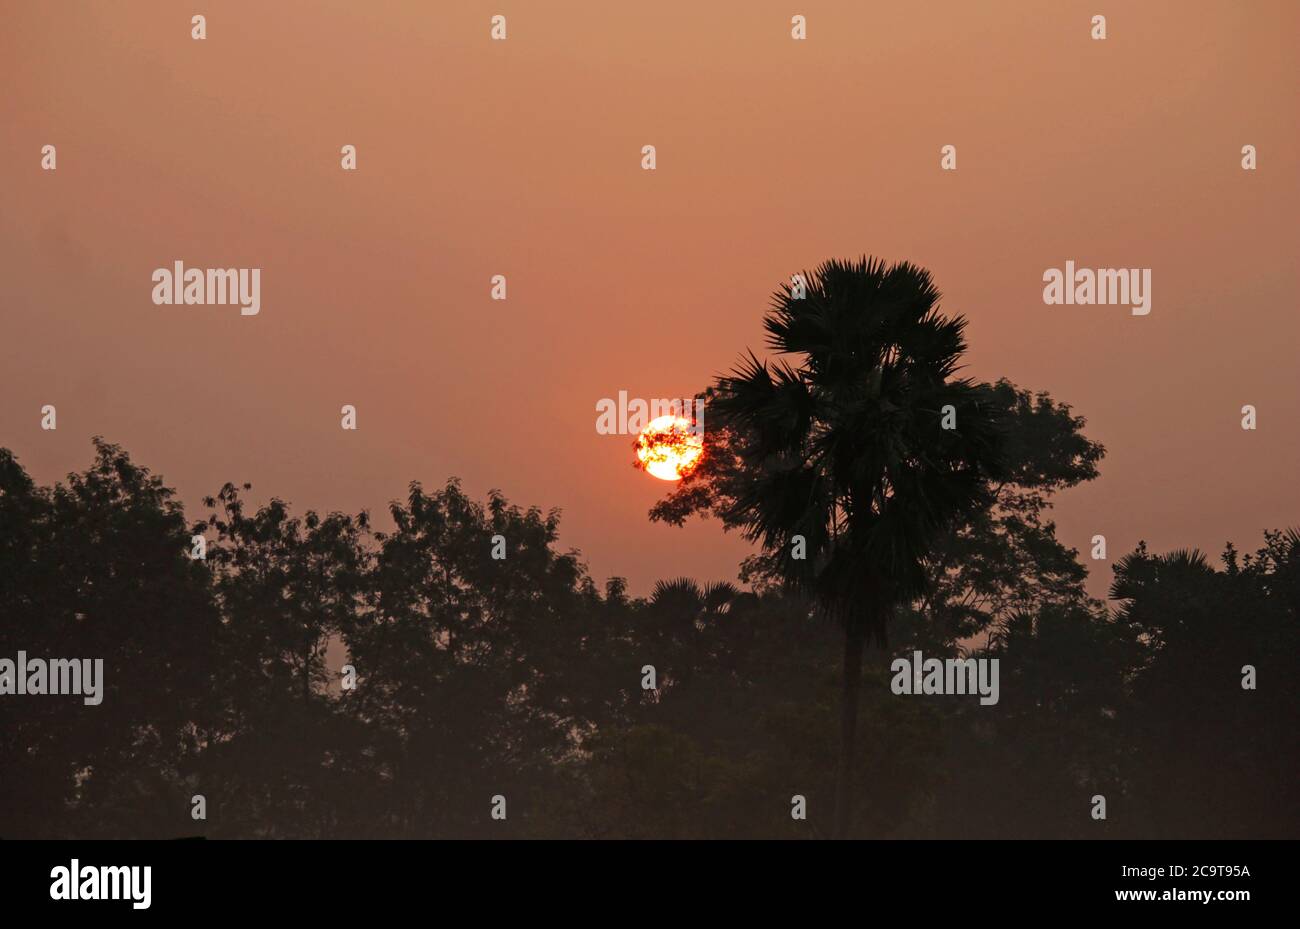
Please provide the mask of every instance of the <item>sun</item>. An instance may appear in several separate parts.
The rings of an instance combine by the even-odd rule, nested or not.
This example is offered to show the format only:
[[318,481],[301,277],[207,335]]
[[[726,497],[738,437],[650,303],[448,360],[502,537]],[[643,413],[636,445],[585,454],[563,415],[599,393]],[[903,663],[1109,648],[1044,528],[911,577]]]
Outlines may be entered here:
[[694,429],[691,420],[670,414],[653,419],[641,432],[636,443],[636,453],[639,466],[654,477],[667,481],[677,481],[693,470],[703,453],[703,437]]

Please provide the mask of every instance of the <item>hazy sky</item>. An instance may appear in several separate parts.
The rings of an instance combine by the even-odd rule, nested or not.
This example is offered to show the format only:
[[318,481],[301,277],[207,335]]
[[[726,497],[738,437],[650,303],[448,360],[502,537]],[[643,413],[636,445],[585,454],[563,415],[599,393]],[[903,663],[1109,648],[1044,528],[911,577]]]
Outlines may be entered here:
[[[943,310],[969,316],[970,375],[1046,390],[1088,418],[1088,434],[1108,447],[1100,479],[1059,501],[1060,535],[1086,554],[1093,533],[1106,533],[1113,558],[1145,537],[1152,547],[1255,548],[1263,528],[1300,524],[1300,377],[1296,365],[1300,83],[1293,51],[1300,10],[1295,2],[673,2],[411,2],[33,3],[4,0],[0,4],[0,440],[44,483],[90,463],[92,434],[119,443],[176,487],[197,519],[200,498],[228,480],[253,482],[256,502],[274,494],[304,508],[382,511],[415,478],[432,487],[457,474],[476,497],[497,486],[514,502],[563,508],[562,544],[580,549],[597,579],[621,573],[640,594],[658,577],[732,578],[746,547],[710,521],[679,530],[647,523],[646,511],[667,486],[632,468],[631,438],[597,435],[595,403],[603,397],[690,395],[762,338],[760,322],[772,290],[792,273],[834,256],[874,255],[928,266],[944,293]],[[1140,318],[1117,306],[1044,306],[1042,272],[1070,259],[1082,266],[1152,268],[1152,313]],[[189,266],[262,268],[261,313],[243,318],[236,307],[153,305],[151,271],[180,259]],[[508,40],[489,40],[491,14],[508,16]],[[491,275],[508,276],[508,301],[489,300]],[[339,429],[342,404],[357,405],[359,431]],[[359,171],[340,170],[342,145],[357,145]],[[958,170],[941,172],[939,148],[957,146]],[[39,429],[43,404],[58,407],[58,431]],[[791,41],[792,14],[808,17],[808,40]],[[1258,406],[1258,431],[1239,428],[1245,403]],[[207,14],[207,40],[190,39],[194,12]],[[1107,15],[1108,39],[1089,38],[1093,14]],[[1258,171],[1240,169],[1244,144],[1258,147]],[[57,145],[57,171],[40,170],[44,144]],[[640,170],[644,144],[657,146],[657,171]]]

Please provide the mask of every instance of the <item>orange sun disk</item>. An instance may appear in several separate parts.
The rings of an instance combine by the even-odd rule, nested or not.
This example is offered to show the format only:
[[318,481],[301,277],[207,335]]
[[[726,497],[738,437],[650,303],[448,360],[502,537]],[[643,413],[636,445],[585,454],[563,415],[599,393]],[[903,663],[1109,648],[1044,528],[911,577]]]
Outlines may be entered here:
[[695,467],[703,453],[703,437],[693,430],[691,420],[669,414],[654,419],[641,431],[636,444],[636,453],[639,464],[646,472],[659,479],[667,481],[676,481],[681,479]]

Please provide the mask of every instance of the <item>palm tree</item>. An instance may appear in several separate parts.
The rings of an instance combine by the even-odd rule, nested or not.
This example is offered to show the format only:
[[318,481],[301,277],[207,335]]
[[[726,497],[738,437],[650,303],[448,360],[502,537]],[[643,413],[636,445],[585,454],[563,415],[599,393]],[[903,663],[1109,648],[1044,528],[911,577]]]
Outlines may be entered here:
[[716,633],[716,624],[726,617],[733,604],[747,596],[728,582],[707,583],[702,587],[691,578],[680,577],[657,582],[649,599],[647,613],[648,633],[665,644],[672,643],[679,651],[685,663],[674,672],[681,679],[689,679],[702,665],[702,652]]
[[712,427],[726,430],[726,452],[740,464],[720,515],[763,547],[763,555],[789,587],[809,594],[821,610],[844,626],[840,759],[836,790],[836,835],[844,837],[852,824],[852,791],[862,658],[868,639],[885,646],[887,620],[894,607],[917,597],[926,587],[923,561],[938,535],[954,520],[988,502],[990,481],[1001,476],[1001,428],[985,389],[955,376],[965,347],[965,319],[937,313],[939,295],[928,272],[905,262],[891,266],[867,257],[857,261],[828,261],[804,277],[802,292],[783,285],[764,321],[770,349],[790,360],[761,361],[751,352],[730,375],[718,378],[710,408]]
[[660,580],[656,584],[649,599],[651,610],[661,611],[680,619],[692,628],[699,624],[726,612],[729,605],[742,594],[735,586],[727,582],[707,583],[702,587],[691,578],[680,577],[669,580]]
[[1145,542],[1141,542],[1136,550],[1120,558],[1113,567],[1114,578],[1109,593],[1110,599],[1117,601],[1116,619],[1131,626],[1153,652],[1163,647],[1171,628],[1194,626],[1196,618],[1213,625],[1218,612],[1214,605],[1221,578],[1203,553],[1196,549],[1181,549],[1161,555],[1153,555],[1148,552]]

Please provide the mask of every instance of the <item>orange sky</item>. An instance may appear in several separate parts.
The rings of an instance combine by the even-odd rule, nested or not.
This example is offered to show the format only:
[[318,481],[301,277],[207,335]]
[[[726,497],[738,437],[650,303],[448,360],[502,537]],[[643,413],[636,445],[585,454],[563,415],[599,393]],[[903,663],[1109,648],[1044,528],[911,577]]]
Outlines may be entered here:
[[[620,573],[641,593],[658,577],[732,578],[745,546],[709,522],[678,530],[646,523],[646,511],[666,486],[631,467],[631,438],[597,435],[595,404],[601,397],[689,395],[761,339],[760,318],[777,283],[829,257],[870,254],[927,265],[945,294],[943,309],[970,317],[970,374],[1044,390],[1074,406],[1109,450],[1099,481],[1064,496],[1057,510],[1063,539],[1085,552],[1094,533],[1106,533],[1114,558],[1145,537],[1154,548],[1256,546],[1263,528],[1300,524],[1297,245],[1298,4],[1293,2],[883,3],[811,2],[413,2],[31,3],[3,0],[0,39],[0,246],[5,283],[0,332],[0,438],[42,482],[89,464],[91,435],[102,434],[166,477],[198,518],[200,497],[232,479],[305,508],[381,511],[414,478],[431,487],[456,474],[476,496],[498,486],[515,502],[564,508],[563,544],[581,549],[597,579]],[[1043,305],[1042,272],[1070,259],[1082,266],[1152,268],[1152,314],[1133,318],[1125,307]],[[261,314],[214,306],[154,306],[150,273],[178,259],[193,267],[262,267]],[[489,40],[490,14],[508,15],[508,41]],[[358,406],[360,430],[339,429],[341,404]],[[341,171],[339,148],[357,145],[360,171]],[[489,279],[508,275],[509,300],[489,300]],[[808,41],[790,40],[791,14],[808,16]],[[190,39],[191,13],[208,14],[208,39]],[[957,145],[958,171],[939,170],[941,145]],[[1089,39],[1092,14],[1108,16],[1108,40]],[[58,431],[40,430],[40,407],[57,405]],[[1258,431],[1239,428],[1244,403],[1259,407]],[[1259,170],[1240,170],[1242,145],[1258,147]],[[58,170],[39,169],[43,144],[58,146]],[[658,146],[658,170],[639,169],[643,144]]]

